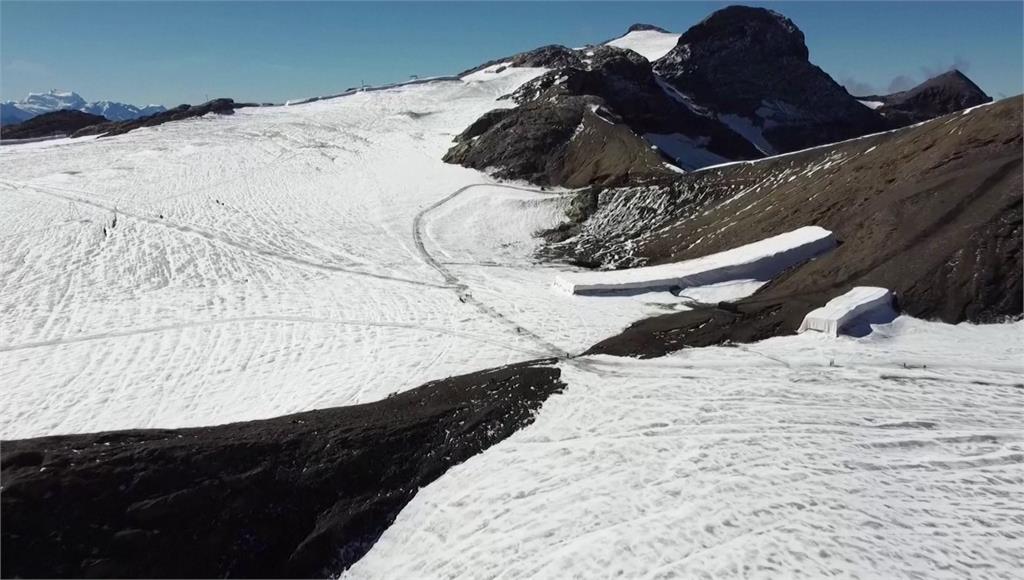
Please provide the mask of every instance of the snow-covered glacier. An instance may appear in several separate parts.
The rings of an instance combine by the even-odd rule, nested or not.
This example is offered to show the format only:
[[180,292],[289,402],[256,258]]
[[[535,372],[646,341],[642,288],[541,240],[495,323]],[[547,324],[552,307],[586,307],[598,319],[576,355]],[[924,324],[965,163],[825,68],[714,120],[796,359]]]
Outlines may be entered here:
[[544,404],[534,424],[448,472],[420,492],[366,556],[346,573],[352,578],[827,577],[1011,577],[1021,569],[1024,474],[1024,324],[947,325],[901,317],[863,338],[807,333],[745,345],[686,350],[661,358],[570,357],[638,319],[753,292],[764,280],[742,280],[670,294],[576,296],[552,290],[554,280],[580,274],[579,268],[536,262],[536,231],[561,223],[572,192],[497,182],[483,173],[440,162],[453,137],[485,112],[510,102],[498,99],[543,70],[495,67],[463,78],[362,92],[285,107],[262,107],[145,128],[111,138],[62,139],[0,148],[0,229],[0,437],[5,439],[128,428],[210,425],[376,400],[434,379],[537,357],[558,357],[567,389]]

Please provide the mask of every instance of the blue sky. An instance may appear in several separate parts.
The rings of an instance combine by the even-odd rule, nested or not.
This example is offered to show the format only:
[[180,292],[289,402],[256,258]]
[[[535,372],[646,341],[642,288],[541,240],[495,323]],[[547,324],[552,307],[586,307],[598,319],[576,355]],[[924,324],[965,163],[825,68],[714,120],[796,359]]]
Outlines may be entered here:
[[[455,73],[487,60],[550,43],[577,46],[618,36],[633,22],[648,22],[679,32],[726,4],[706,2],[496,3],[186,2],[62,3],[1,0],[0,13],[0,98],[7,100],[54,88],[76,90],[87,99],[172,105],[225,95],[239,100],[276,101],[335,92],[363,82],[373,84],[405,79],[413,73],[421,76]],[[899,89],[956,65],[995,98],[1024,92],[1021,1],[994,3],[799,2],[749,3],[771,7],[793,19],[806,35],[812,61],[855,92]]]

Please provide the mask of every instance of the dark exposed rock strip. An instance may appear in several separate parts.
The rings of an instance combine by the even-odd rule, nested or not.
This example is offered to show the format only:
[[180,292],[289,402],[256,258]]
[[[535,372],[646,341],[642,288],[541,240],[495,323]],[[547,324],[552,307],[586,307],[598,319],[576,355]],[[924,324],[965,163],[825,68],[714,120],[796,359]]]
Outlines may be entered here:
[[362,556],[418,490],[451,468],[528,424],[544,400],[564,387],[552,360],[524,363],[436,381],[371,404],[314,411],[266,420],[181,430],[140,430],[51,437],[2,442],[2,577],[320,577],[341,571]]
[[74,110],[62,110],[41,114],[21,123],[14,125],[0,127],[0,139],[6,140],[23,139],[33,139],[54,136],[66,136],[86,127],[109,122],[105,117]]
[[233,99],[225,98],[218,98],[199,105],[190,105],[184,104],[169,110],[149,116],[131,120],[116,122],[110,122],[93,125],[77,131],[71,136],[76,137],[91,135],[99,135],[105,137],[123,134],[138,128],[155,126],[174,121],[203,116],[209,113],[224,114],[233,114],[234,110],[245,107],[258,106],[251,103],[236,103]]

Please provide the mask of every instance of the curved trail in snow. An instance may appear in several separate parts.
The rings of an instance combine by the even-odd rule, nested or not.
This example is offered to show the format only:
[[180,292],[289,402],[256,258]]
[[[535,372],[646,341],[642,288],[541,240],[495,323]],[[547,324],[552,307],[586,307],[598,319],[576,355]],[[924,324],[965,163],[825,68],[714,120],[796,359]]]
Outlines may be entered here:
[[249,245],[211,231],[184,224],[177,223],[163,219],[130,212],[95,201],[79,197],[70,193],[84,193],[95,194],[92,192],[80,191],[8,181],[2,181],[4,185],[29,189],[62,200],[89,206],[149,224],[218,242],[246,252],[275,260],[328,272],[343,273],[426,287],[443,289],[449,286],[394,276],[358,270],[332,264],[321,263],[285,253]]
[[485,187],[508,189],[533,193],[551,193],[540,189],[505,184],[485,183],[477,183],[461,187],[418,212],[413,220],[412,231],[415,246],[422,260],[428,265],[442,275],[446,284],[444,287],[452,289],[463,303],[471,305],[486,316],[499,323],[511,328],[515,333],[527,337],[545,351],[545,356],[550,356],[563,360],[573,358],[570,353],[549,342],[537,334],[523,327],[473,296],[468,286],[451,270],[428,251],[423,240],[422,228],[426,215],[471,189]]

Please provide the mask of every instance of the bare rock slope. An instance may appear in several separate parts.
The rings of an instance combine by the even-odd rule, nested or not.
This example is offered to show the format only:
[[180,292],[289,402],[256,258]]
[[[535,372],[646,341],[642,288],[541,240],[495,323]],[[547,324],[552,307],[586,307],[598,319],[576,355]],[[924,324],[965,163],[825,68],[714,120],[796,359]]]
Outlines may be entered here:
[[664,183],[588,192],[592,204],[575,238],[548,247],[548,255],[615,267],[673,262],[727,249],[808,225],[817,225],[835,232],[841,247],[778,277],[750,298],[733,305],[668,315],[642,322],[595,347],[594,352],[655,355],[681,347],[754,340],[795,331],[804,314],[856,285],[881,286],[894,291],[901,309],[914,316],[951,322],[990,322],[1022,314],[1022,142],[1021,96],[964,113],[956,113],[910,128],[751,163],[741,163],[678,177]]

